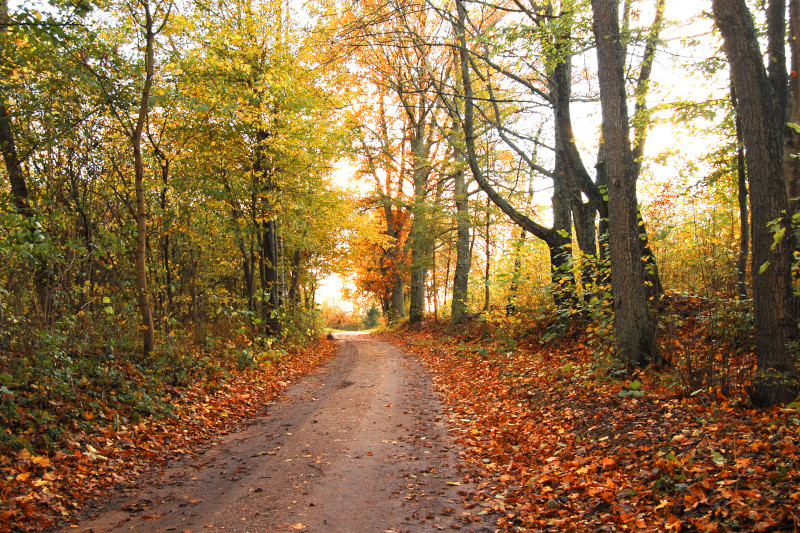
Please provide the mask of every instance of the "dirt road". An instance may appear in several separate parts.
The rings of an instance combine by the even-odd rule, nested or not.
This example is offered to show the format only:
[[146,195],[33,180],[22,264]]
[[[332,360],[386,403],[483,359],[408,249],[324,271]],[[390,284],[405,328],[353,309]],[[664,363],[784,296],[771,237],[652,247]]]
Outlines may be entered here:
[[479,513],[481,508],[464,509],[460,492],[468,491],[457,469],[458,449],[446,431],[442,410],[424,369],[411,356],[388,344],[357,333],[337,335],[337,357],[287,390],[285,396],[270,407],[267,416],[252,420],[246,430],[221,437],[205,454],[172,467],[137,493],[121,494],[95,517],[68,531],[99,532],[163,531],[194,532],[211,531],[254,532],[305,531],[310,533],[417,532],[456,529],[479,532],[494,531],[491,519]]

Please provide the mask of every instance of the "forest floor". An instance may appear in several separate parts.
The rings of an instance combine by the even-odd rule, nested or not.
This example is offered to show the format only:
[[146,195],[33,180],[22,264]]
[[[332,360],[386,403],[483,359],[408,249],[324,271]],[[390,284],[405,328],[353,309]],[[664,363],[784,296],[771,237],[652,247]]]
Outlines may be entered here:
[[[345,334],[276,365],[240,375],[215,391],[182,391],[174,416],[114,428],[95,419],[94,430],[53,453],[37,455],[25,450],[0,456],[0,531],[39,531],[59,522],[65,531],[232,531],[415,532],[458,529],[471,531],[800,531],[800,415],[797,404],[768,410],[752,409],[741,386],[696,388],[690,379],[680,384],[680,364],[630,373],[599,359],[587,345],[584,331],[569,331],[546,343],[539,332],[502,331],[479,321],[455,332],[429,322],[424,327],[380,336]],[[692,329],[678,330],[667,340],[684,345],[693,357],[716,342],[687,321]]]
[[235,360],[224,369],[217,362],[231,357],[226,353],[190,357],[185,354],[167,367],[176,373],[178,364],[193,361],[177,383],[167,384],[164,376],[148,374],[129,360],[114,354],[86,354],[75,360],[83,366],[67,375],[42,371],[32,367],[14,368],[12,358],[0,360],[1,375],[32,373],[31,386],[8,393],[0,388],[0,426],[16,443],[13,447],[0,439],[0,532],[31,532],[51,529],[58,525],[74,522],[89,502],[107,500],[118,490],[135,485],[145,473],[161,469],[175,461],[201,453],[218,437],[241,428],[252,418],[263,415],[266,406],[293,382],[331,359],[335,353],[335,343],[322,339],[303,350],[291,350],[283,359],[240,367]]
[[[797,403],[764,411],[752,408],[742,387],[723,394],[717,386],[691,390],[680,384],[680,374],[691,371],[676,364],[664,370],[646,369],[629,374],[624,369],[613,371],[588,350],[584,331],[570,331],[549,342],[541,342],[541,332],[508,338],[502,331],[483,325],[455,333],[430,324],[420,329],[393,335],[394,342],[416,355],[436,374],[435,381],[452,411],[453,431],[464,450],[463,459],[480,470],[478,476],[488,488],[489,509],[500,515],[496,525],[500,531],[800,531],[800,414]],[[715,342],[695,329],[682,329],[674,337],[695,353],[707,351]],[[721,371],[731,373],[738,370],[732,363]],[[692,336],[699,342],[689,347]]]
[[135,485],[101,501],[93,501],[81,520],[63,530],[85,532],[205,531],[260,532],[297,531],[335,533],[364,532],[418,532],[451,529],[480,532],[493,531],[495,518],[488,517],[488,506],[464,500],[479,488],[465,482],[457,466],[459,456],[428,372],[409,354],[366,335],[337,333],[337,356],[287,389],[261,416],[248,420],[240,430],[214,439],[204,453],[183,460],[162,471],[148,473]]

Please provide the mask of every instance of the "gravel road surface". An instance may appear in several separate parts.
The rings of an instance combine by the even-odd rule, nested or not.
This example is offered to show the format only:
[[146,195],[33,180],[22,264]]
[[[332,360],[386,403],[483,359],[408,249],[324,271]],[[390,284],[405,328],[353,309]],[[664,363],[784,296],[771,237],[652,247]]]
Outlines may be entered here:
[[290,387],[263,417],[250,420],[242,431],[219,437],[204,454],[180,462],[157,476],[153,474],[143,487],[126,491],[104,503],[76,528],[65,530],[87,532],[140,532],[173,531],[184,533],[219,531],[263,533],[297,531],[318,533],[419,532],[450,530],[493,532],[492,519],[480,513],[481,507],[465,508],[462,496],[470,491],[458,471],[458,447],[447,432],[446,420],[426,370],[412,356],[387,343],[359,334],[337,334],[337,357]]

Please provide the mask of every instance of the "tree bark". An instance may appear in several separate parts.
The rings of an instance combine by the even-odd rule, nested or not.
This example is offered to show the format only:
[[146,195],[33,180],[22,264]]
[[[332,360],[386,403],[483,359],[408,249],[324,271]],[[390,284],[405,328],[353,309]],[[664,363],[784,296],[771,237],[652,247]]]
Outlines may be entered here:
[[425,313],[425,286],[429,260],[428,253],[430,246],[430,218],[429,207],[426,200],[428,180],[430,169],[427,159],[427,141],[424,117],[427,112],[424,104],[420,103],[419,117],[410,117],[413,122],[412,126],[411,145],[413,167],[412,176],[414,191],[414,198],[412,206],[412,221],[409,236],[409,243],[411,247],[411,275],[409,297],[409,324],[415,324],[421,322]]
[[[789,123],[800,125],[800,0],[790,0],[789,7],[789,22],[790,68],[787,119]],[[800,133],[791,127],[785,129],[784,168],[784,176],[786,183],[786,188],[793,213],[797,211],[797,203],[794,199],[800,197],[800,160],[797,156],[800,152]]]
[[391,294],[390,321],[404,318],[406,316],[405,309],[405,284],[401,272],[396,269],[394,276],[394,281],[392,285]]
[[263,292],[262,311],[262,318],[266,327],[266,333],[276,337],[281,335],[281,324],[279,314],[281,306],[281,300],[279,266],[279,252],[277,232],[277,222],[273,197],[277,188],[274,175],[275,169],[268,163],[266,155],[266,145],[269,135],[267,131],[261,129],[256,132],[256,146],[253,170],[257,185],[256,190],[263,194],[265,199],[261,215],[266,219],[262,222],[254,221],[258,234],[261,281],[261,287]]
[[298,290],[300,275],[300,269],[302,257],[301,251],[299,248],[294,251],[292,262],[291,279],[288,296],[292,312],[296,311],[298,299]]
[[[474,94],[469,69],[469,53],[466,40],[466,8],[463,0],[457,0],[456,38],[459,49],[459,60],[464,93],[464,115],[462,123],[465,137],[466,157],[475,180],[493,203],[516,224],[547,244],[551,251],[551,257],[557,259],[552,265],[552,277],[554,284],[567,287],[569,291],[574,291],[574,279],[571,270],[558,268],[569,259],[570,251],[567,244],[572,241],[570,235],[571,223],[564,228],[547,228],[533,221],[529,217],[515,209],[503,196],[498,193],[486,178],[479,164],[475,145],[474,104]],[[554,194],[554,209],[559,209],[555,219],[563,221],[563,210],[558,207],[564,204],[555,198],[562,198],[562,194]],[[567,202],[567,217],[569,207]],[[558,305],[558,296],[555,301]]]
[[[470,226],[469,199],[465,168],[464,145],[463,131],[455,126],[451,133],[450,141],[454,148],[454,160],[455,166],[453,174],[454,188],[454,201],[456,212],[456,259],[453,277],[453,285],[451,307],[451,325],[456,326],[469,318],[468,294],[469,290],[469,275],[471,267]],[[461,110],[457,101],[453,100],[452,105],[447,106],[454,126],[461,121]],[[463,90],[463,82],[461,78],[461,73],[458,69],[454,75],[456,88]],[[456,51],[454,55],[454,62],[458,63],[459,56]]]
[[[786,114],[782,82],[786,77],[778,71],[786,65],[775,65],[771,59],[767,72],[764,65],[752,16],[744,0],[712,0],[716,22],[722,34],[738,99],[751,204],[753,293],[757,362],[757,369],[749,394],[757,406],[768,406],[792,401],[800,391],[800,378],[796,356],[791,347],[797,339],[797,300],[793,293],[791,271],[794,245],[790,237],[791,229],[776,243],[770,225],[779,219],[785,229],[788,224],[788,200],[783,172],[783,131]],[[778,12],[785,9],[785,1],[772,1],[768,8],[770,59],[782,57],[781,47],[784,37],[783,16]]]
[[484,283],[484,302],[483,309],[484,313],[488,312],[490,307],[490,290],[491,246],[491,234],[490,229],[491,225],[490,206],[490,201],[487,197],[485,217],[485,260]]
[[10,180],[12,196],[18,213],[27,218],[33,217],[33,213],[30,205],[28,191],[25,176],[22,169],[22,163],[19,158],[11,125],[11,120],[3,96],[0,95],[0,139],[0,149],[2,149],[5,166]]
[[145,35],[145,78],[142,90],[137,120],[131,135],[134,163],[134,184],[135,188],[137,233],[136,242],[135,261],[138,295],[138,303],[142,320],[143,352],[146,357],[153,349],[155,341],[155,335],[150,294],[148,285],[147,274],[146,242],[147,234],[147,213],[144,192],[144,165],[142,151],[142,135],[149,111],[149,102],[154,76],[154,50],[155,36],[153,16],[150,9],[150,3],[146,0],[142,2],[145,13],[144,29]]
[[592,0],[593,26],[597,49],[602,115],[602,128],[607,157],[609,219],[612,289],[614,300],[617,356],[631,365],[639,366],[656,359],[655,324],[648,306],[644,266],[641,257],[636,189],[636,166],[630,144],[627,104],[618,17],[618,0]]
[[454,172],[454,200],[456,211],[456,261],[453,278],[453,287],[451,307],[451,325],[457,325],[469,318],[468,295],[468,284],[471,265],[470,242],[470,222],[468,193],[463,165],[463,157],[457,149],[455,158],[457,167]]
[[737,195],[740,219],[740,247],[736,265],[737,275],[737,291],[739,299],[747,299],[748,295],[747,274],[747,265],[749,257],[750,229],[746,167],[744,145],[742,135],[742,126],[738,108],[738,100],[735,87],[731,78],[731,96],[736,134],[736,151],[737,155],[736,164],[738,191]]
[[387,309],[387,318],[391,322],[405,317],[405,298],[404,281],[399,266],[399,262],[401,259],[402,251],[399,244],[400,232],[401,228],[397,227],[398,223],[395,218],[392,208],[391,200],[387,197],[384,197],[383,202],[384,213],[387,226],[387,234],[393,241],[390,248],[385,254],[388,264],[388,270],[385,274],[391,275],[391,284]]

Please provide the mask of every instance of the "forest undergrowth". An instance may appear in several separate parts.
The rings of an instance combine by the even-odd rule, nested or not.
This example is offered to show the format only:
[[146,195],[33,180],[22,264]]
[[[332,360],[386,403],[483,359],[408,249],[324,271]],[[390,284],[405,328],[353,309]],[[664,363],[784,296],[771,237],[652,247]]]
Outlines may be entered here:
[[[211,438],[235,429],[243,420],[259,415],[284,388],[334,355],[334,343],[323,338],[304,349],[261,351],[245,344],[218,343],[211,351],[177,345],[170,361],[141,361],[141,357],[101,352],[82,356],[85,364],[75,364],[80,358],[28,377],[25,384],[15,383],[12,391],[4,385],[0,390],[0,424],[7,432],[0,439],[0,531],[36,532],[74,521],[87,501],[108,496],[114,488],[132,484],[142,472],[203,449]],[[0,377],[21,374],[24,367],[34,372],[28,357],[1,359]],[[52,374],[57,368],[70,375]]]
[[392,333],[391,340],[418,355],[433,374],[447,404],[454,433],[464,447],[463,458],[477,471],[482,490],[471,497],[475,504],[499,514],[498,528],[509,531],[792,531],[800,530],[800,415],[797,404],[765,410],[752,409],[744,387],[754,363],[751,351],[731,330],[725,335],[709,326],[709,313],[720,313],[702,299],[668,298],[661,330],[663,368],[629,371],[599,353],[594,330],[579,326],[579,321],[552,341],[540,341],[547,332],[519,318],[473,323],[457,332],[429,321],[420,329]]

